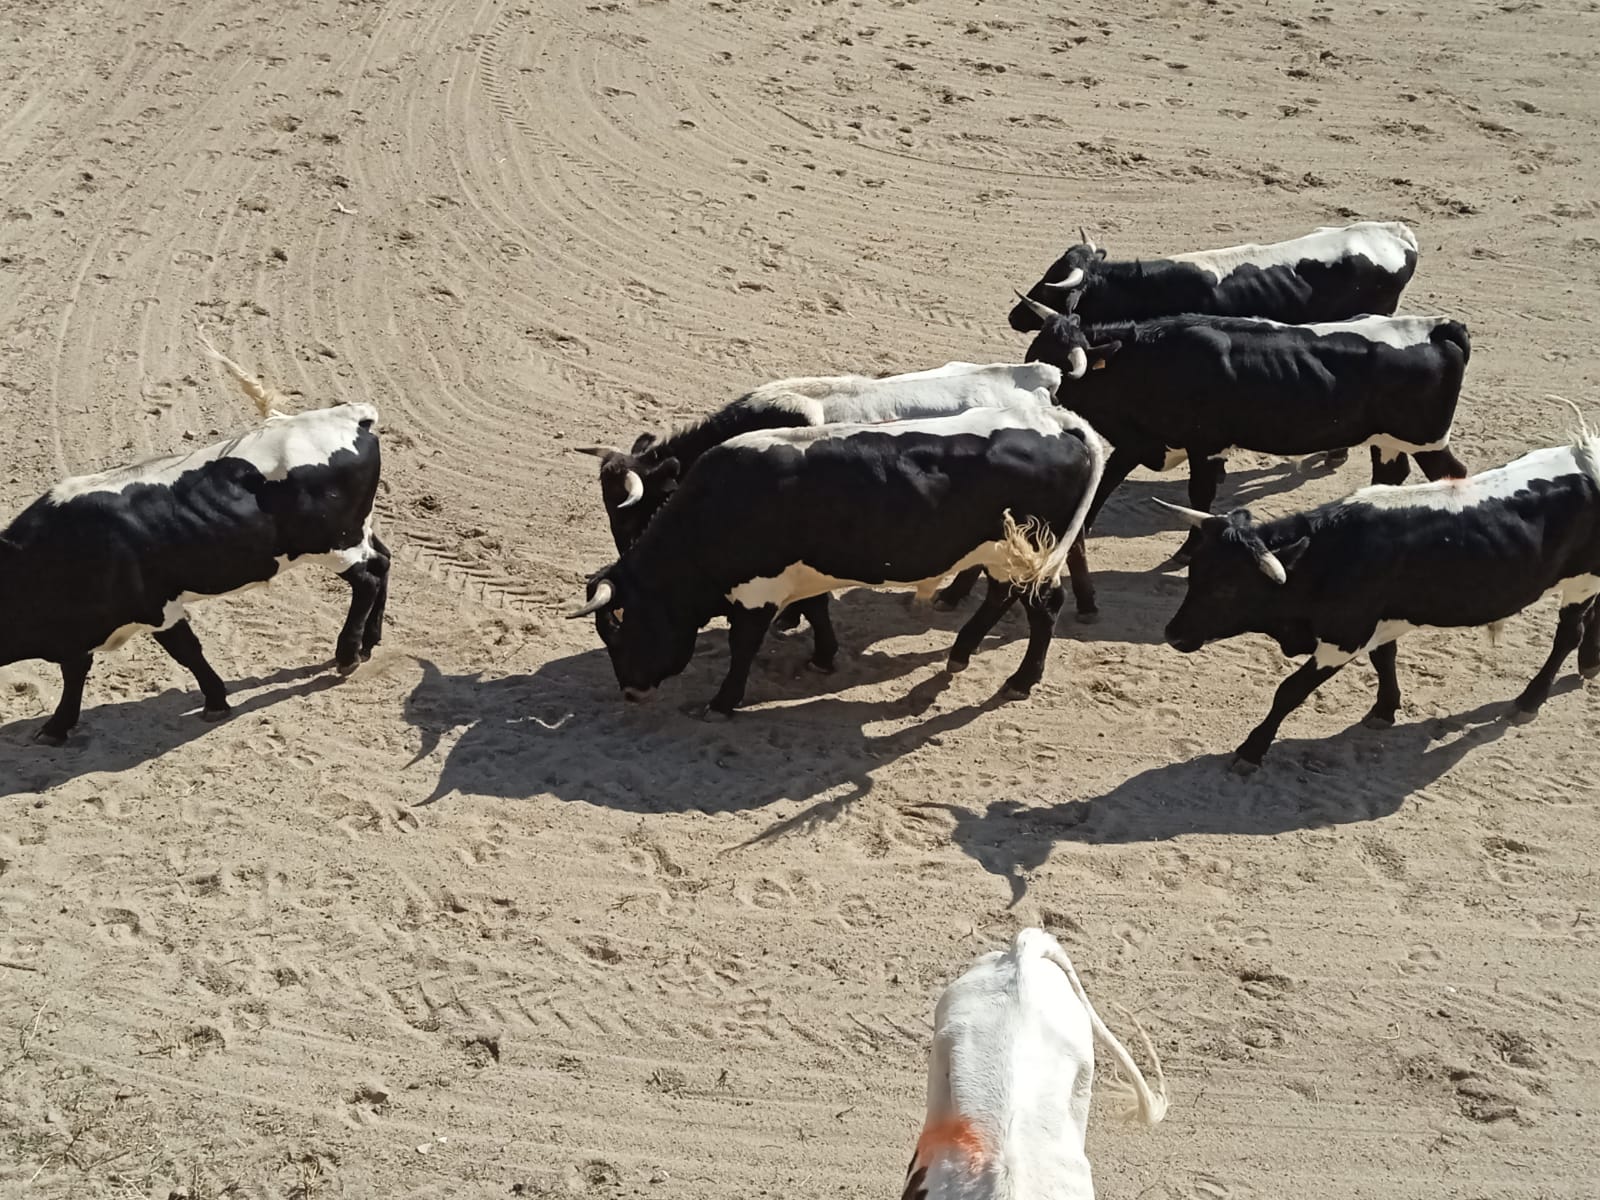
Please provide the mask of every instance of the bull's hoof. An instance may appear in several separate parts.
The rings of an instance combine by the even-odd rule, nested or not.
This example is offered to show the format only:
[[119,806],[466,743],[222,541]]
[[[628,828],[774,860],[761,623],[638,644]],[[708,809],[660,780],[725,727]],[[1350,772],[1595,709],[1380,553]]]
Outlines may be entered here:
[[1533,721],[1538,716],[1538,709],[1524,709],[1518,705],[1513,705],[1506,717],[1507,721],[1514,725],[1524,725]]
[[721,709],[711,705],[707,705],[700,715],[701,720],[710,723],[724,723],[732,719],[734,712],[730,709]]
[[55,748],[59,748],[65,745],[67,738],[66,734],[52,732],[42,727],[32,735],[32,741],[40,745]]
[[1260,768],[1260,763],[1246,758],[1237,754],[1230,765],[1231,772],[1241,777],[1248,777],[1256,773]]
[[225,705],[219,708],[207,707],[200,713],[201,719],[208,723],[218,723],[228,718],[232,711],[230,706]]
[[962,672],[969,666],[970,660],[968,657],[962,657],[952,654],[948,659],[946,665],[947,672],[951,674],[956,674]]
[[358,668],[361,660],[358,658],[352,658],[346,661],[338,661],[335,668],[340,676],[348,676],[355,672]]
[[1362,719],[1363,726],[1370,730],[1384,730],[1392,728],[1395,723],[1394,718],[1370,713]]
[[1000,689],[996,697],[1003,702],[1012,702],[1028,699],[1031,695],[1032,685],[1021,685],[1008,680]]
[[359,660],[363,663],[370,661],[375,647],[369,646],[364,646],[359,653]]
[[1081,624],[1095,624],[1099,622],[1101,613],[1097,610],[1080,611],[1076,613],[1076,621]]
[[814,659],[807,661],[806,665],[807,669],[816,673],[824,675],[831,675],[835,673],[836,667],[833,662],[821,662]]
[[1593,679],[1600,676],[1600,663],[1596,663],[1588,666],[1580,666],[1579,673],[1581,677],[1586,680]]

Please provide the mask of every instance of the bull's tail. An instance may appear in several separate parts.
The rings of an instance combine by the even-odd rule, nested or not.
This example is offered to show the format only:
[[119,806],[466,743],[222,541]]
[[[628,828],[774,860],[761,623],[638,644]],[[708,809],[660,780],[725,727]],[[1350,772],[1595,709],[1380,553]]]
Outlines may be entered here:
[[1572,411],[1576,419],[1576,428],[1572,435],[1572,447],[1576,464],[1600,487],[1600,436],[1590,429],[1582,410],[1577,404],[1566,398],[1555,394],[1546,394],[1544,398],[1564,405]]
[[264,420],[274,416],[285,416],[289,405],[288,399],[256,376],[252,375],[216,347],[197,323],[196,330],[198,339],[205,353],[224,368],[234,379],[247,396],[255,402],[259,417]]
[[1091,1003],[1070,959],[1055,939],[1047,935],[1026,939],[1019,934],[1017,950],[1019,954],[1029,948],[1035,949],[1045,958],[1061,969],[1088,1016],[1095,1039],[1108,1051],[1122,1076],[1113,1087],[1127,1102],[1116,1114],[1125,1121],[1136,1120],[1146,1126],[1153,1126],[1163,1119],[1169,1107],[1165,1076],[1159,1057],[1148,1034],[1138,1020],[1118,1004],[1118,1010],[1133,1026],[1139,1035],[1153,1068],[1156,1086],[1152,1089],[1125,1046],[1106,1027]]
[[1434,328],[1430,335],[1430,341],[1436,344],[1448,343],[1456,346],[1461,350],[1463,365],[1470,361],[1471,347],[1469,334],[1466,326],[1462,322],[1450,320],[1443,322]]
[[1076,435],[1082,440],[1090,460],[1090,472],[1082,497],[1067,528],[1056,533],[1054,542],[1045,555],[1039,571],[1033,580],[1033,586],[1059,586],[1062,575],[1066,572],[1068,557],[1072,547],[1082,532],[1090,508],[1103,476],[1106,456],[1105,447],[1099,436],[1083,418],[1067,409],[1056,407],[1051,410],[1061,424],[1064,436]]

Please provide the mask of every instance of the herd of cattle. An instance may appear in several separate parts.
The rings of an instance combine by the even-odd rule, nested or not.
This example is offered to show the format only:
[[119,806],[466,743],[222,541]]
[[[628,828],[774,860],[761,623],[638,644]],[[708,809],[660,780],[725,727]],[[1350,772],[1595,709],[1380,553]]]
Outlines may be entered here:
[[[1267,717],[1236,751],[1237,768],[1256,768],[1286,715],[1351,658],[1368,654],[1379,678],[1369,723],[1392,724],[1399,704],[1395,641],[1415,627],[1496,626],[1546,594],[1560,597],[1560,618],[1550,657],[1515,702],[1515,715],[1533,717],[1574,649],[1584,677],[1600,675],[1600,440],[1581,426],[1576,439],[1472,476],[1449,446],[1470,345],[1465,327],[1452,319],[1392,315],[1418,263],[1417,242],[1405,225],[1364,222],[1275,243],[1116,263],[1084,234],[1011,309],[1011,327],[1034,337],[1023,364],[951,364],[914,374],[786,379],[760,387],[684,430],[639,437],[630,451],[598,449],[602,494],[619,558],[591,577],[579,616],[592,615],[625,697],[636,698],[685,668],[704,624],[728,618],[732,662],[709,711],[731,714],[769,625],[810,623],[817,669],[831,671],[838,649],[827,600],[840,587],[907,588],[955,607],[983,573],[987,592],[948,654],[957,671],[1013,603],[1026,609],[1031,637],[1006,690],[1026,696],[1041,677],[1068,578],[1081,621],[1098,612],[1084,541],[1104,503],[1134,468],[1188,465],[1190,507],[1168,506],[1190,527],[1176,558],[1189,564],[1188,593],[1164,632],[1179,652],[1254,631],[1309,659],[1279,686]],[[59,482],[0,532],[0,664],[36,657],[61,666],[63,696],[35,738],[59,746],[77,722],[93,656],[146,631],[198,680],[207,720],[228,714],[227,693],[185,617],[188,602],[262,585],[290,566],[319,562],[349,582],[352,600],[335,649],[341,673],[370,656],[383,628],[391,555],[371,527],[380,467],[376,409],[360,403],[285,416],[278,395],[206,341],[204,346],[259,406],[262,423],[225,443]],[[945,991],[936,1009],[925,1124],[907,1175],[904,1200],[984,1196],[1093,1196],[1084,1140],[1097,1042],[1131,1081],[1130,1116],[1152,1125],[1167,1111],[1161,1064],[1140,1028],[1156,1087],[1098,1017],[1060,944],[1041,930],[1024,930],[1009,949],[984,955]],[[1372,484],[1341,500],[1270,521],[1210,512],[1230,449],[1343,462],[1351,447],[1370,446]],[[1412,458],[1429,482],[1406,485]]]
[[[790,378],[762,386],[684,429],[640,436],[628,452],[593,447],[618,559],[591,577],[579,616],[592,615],[625,697],[635,700],[687,666],[701,628],[718,615],[729,620],[730,668],[708,711],[727,716],[743,701],[749,670],[769,627],[810,623],[815,668],[830,672],[838,650],[827,598],[840,587],[906,588],[953,608],[984,574],[987,594],[957,635],[947,665],[958,672],[1012,604],[1025,608],[1030,639],[1006,693],[1025,697],[1041,677],[1068,578],[1080,621],[1098,613],[1084,541],[1107,498],[1135,467],[1188,467],[1190,507],[1166,505],[1191,527],[1175,559],[1189,564],[1188,591],[1165,636],[1179,652],[1254,631],[1309,659],[1279,686],[1268,715],[1236,751],[1236,770],[1257,768],[1284,718],[1347,661],[1368,654],[1380,681],[1368,723],[1392,724],[1399,702],[1395,640],[1416,627],[1495,626],[1547,594],[1562,604],[1550,658],[1515,701],[1514,717],[1532,718],[1573,649],[1585,678],[1600,671],[1600,443],[1584,429],[1573,441],[1471,476],[1449,446],[1470,344],[1465,326],[1447,318],[1393,315],[1419,260],[1415,235],[1401,223],[1361,222],[1282,241],[1120,263],[1084,234],[1009,311],[1011,327],[1034,336],[1023,364],[953,363],[908,375]],[[0,532],[0,664],[35,657],[60,664],[62,700],[35,738],[59,746],[77,722],[93,655],[146,630],[198,680],[208,720],[228,713],[227,693],[184,615],[187,602],[262,585],[287,567],[320,562],[350,583],[351,608],[337,641],[337,668],[352,671],[382,636],[390,553],[371,528],[380,465],[375,408],[359,403],[285,416],[274,392],[206,341],[205,348],[255,400],[264,422],[225,443],[60,482]],[[1333,467],[1361,445],[1370,447],[1372,486],[1306,512],[1258,523],[1246,509],[1211,514],[1229,450],[1324,458]],[[1429,482],[1406,485],[1410,457]]]

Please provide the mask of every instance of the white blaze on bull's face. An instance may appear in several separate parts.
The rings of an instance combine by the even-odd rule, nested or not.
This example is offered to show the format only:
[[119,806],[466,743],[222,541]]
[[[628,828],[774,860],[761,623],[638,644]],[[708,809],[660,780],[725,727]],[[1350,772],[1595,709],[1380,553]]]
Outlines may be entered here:
[[379,419],[376,408],[366,404],[351,404],[269,419],[262,425],[236,437],[183,454],[154,459],[93,474],[69,478],[57,484],[48,494],[57,505],[90,493],[119,493],[134,485],[170,486],[186,473],[222,458],[242,459],[252,464],[268,482],[282,481],[292,469],[328,464],[337,453],[354,451],[365,421],[374,433]]
[[1416,255],[1419,249],[1414,234],[1402,223],[1362,222],[1344,227],[1324,227],[1302,237],[1271,244],[1246,244],[1218,249],[1170,255],[1168,261],[1190,264],[1208,273],[1215,283],[1242,267],[1249,266],[1264,270],[1282,266],[1291,267],[1303,261],[1312,261],[1330,265],[1357,255],[1363,256],[1388,273],[1398,273],[1405,268],[1407,254]]

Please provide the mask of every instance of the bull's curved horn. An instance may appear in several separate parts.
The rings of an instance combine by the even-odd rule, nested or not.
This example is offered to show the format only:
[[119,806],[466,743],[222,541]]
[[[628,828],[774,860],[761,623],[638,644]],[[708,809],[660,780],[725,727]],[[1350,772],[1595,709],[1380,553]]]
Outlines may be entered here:
[[1082,244],[1086,245],[1091,253],[1097,253],[1098,249],[1094,242],[1090,238],[1087,234],[1084,228],[1080,226],[1080,237]]
[[1042,287],[1050,289],[1067,290],[1078,288],[1084,282],[1085,274],[1083,268],[1079,267],[1072,269],[1066,277],[1059,281],[1047,281],[1041,284]]
[[1270,550],[1262,549],[1256,556],[1257,564],[1265,575],[1279,585],[1285,584],[1287,579],[1286,571],[1280,561]]
[[1068,359],[1070,367],[1069,377],[1076,380],[1084,377],[1088,369],[1087,351],[1082,347],[1075,346],[1069,352]]
[[1180,515],[1190,525],[1197,528],[1205,521],[1211,519],[1211,514],[1171,503],[1155,497],[1150,498],[1157,504]]
[[601,458],[611,454],[621,452],[611,447],[595,445],[591,446],[582,446],[570,448],[575,452]]
[[641,476],[631,469],[626,472],[625,477],[626,498],[618,504],[618,510],[629,507],[640,501],[644,494],[644,486]]
[[1027,296],[1019,290],[1013,289],[1015,293],[1024,304],[1039,317],[1047,320],[1061,315],[1048,306]]
[[577,619],[594,613],[607,606],[614,597],[614,587],[609,579],[601,579],[598,584],[594,595],[587,603],[577,610],[568,614],[568,619]]

